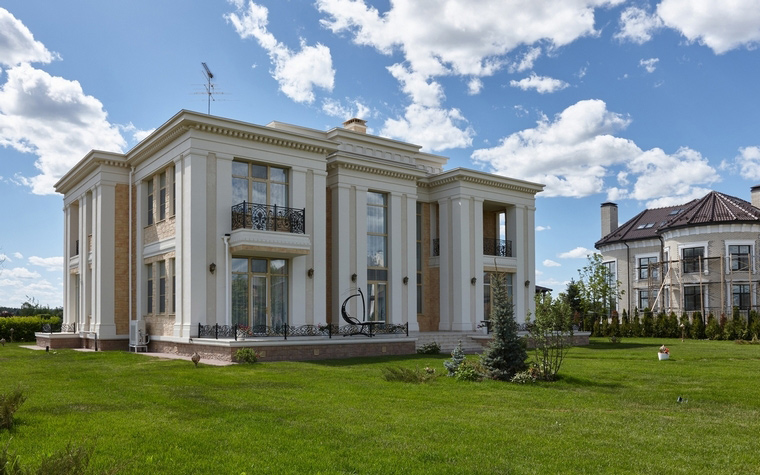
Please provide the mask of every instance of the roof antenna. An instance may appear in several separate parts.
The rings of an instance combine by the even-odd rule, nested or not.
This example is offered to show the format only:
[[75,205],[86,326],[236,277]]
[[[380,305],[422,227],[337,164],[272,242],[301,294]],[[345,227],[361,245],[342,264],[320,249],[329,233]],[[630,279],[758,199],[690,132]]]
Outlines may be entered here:
[[205,62],[201,62],[204,69],[204,74],[207,80],[206,89],[206,93],[208,96],[208,108],[207,112],[210,116],[210,104],[213,99],[214,89],[215,85],[211,82],[214,76],[210,70]]

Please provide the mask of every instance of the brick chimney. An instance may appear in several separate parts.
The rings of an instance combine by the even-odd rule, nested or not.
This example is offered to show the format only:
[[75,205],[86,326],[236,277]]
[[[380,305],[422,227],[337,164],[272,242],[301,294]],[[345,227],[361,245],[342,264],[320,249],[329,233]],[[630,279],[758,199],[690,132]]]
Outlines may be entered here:
[[757,208],[760,208],[760,185],[756,185],[751,188],[751,205]]
[[610,234],[618,228],[618,204],[610,202],[606,202],[601,204],[601,230],[602,238]]
[[344,122],[343,125],[344,128],[358,133],[366,133],[367,128],[365,123],[368,121],[357,118],[353,118]]

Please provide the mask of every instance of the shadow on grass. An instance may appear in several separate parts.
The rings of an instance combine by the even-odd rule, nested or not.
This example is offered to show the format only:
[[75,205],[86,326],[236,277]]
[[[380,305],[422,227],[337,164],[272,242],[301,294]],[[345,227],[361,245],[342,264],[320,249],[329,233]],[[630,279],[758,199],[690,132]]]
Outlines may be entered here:
[[336,359],[309,361],[304,363],[312,364],[322,366],[339,367],[360,366],[373,365],[371,364],[386,365],[389,363],[412,361],[427,359],[439,359],[442,361],[450,358],[450,355],[441,353],[437,355],[423,354],[396,355],[386,356],[360,357],[341,359]]
[[559,373],[557,382],[564,383],[565,386],[558,387],[558,389],[566,389],[587,388],[619,389],[623,387],[623,385],[619,383],[603,383],[595,380],[578,378],[577,377],[560,374]]

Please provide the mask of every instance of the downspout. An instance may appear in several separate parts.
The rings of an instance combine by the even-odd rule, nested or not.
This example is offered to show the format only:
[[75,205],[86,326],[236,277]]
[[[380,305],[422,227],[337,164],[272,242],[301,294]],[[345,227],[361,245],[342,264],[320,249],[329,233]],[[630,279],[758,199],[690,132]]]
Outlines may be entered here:
[[231,295],[231,290],[230,281],[231,277],[230,266],[230,259],[229,244],[230,234],[225,234],[222,239],[223,239],[225,246],[225,270],[224,268],[225,276],[225,324],[229,326],[231,323],[230,307]]
[[[658,291],[658,296],[664,287],[665,279],[665,268],[662,264],[664,263],[664,238],[659,233],[658,236],[661,246],[660,250],[659,261],[660,265],[659,266],[660,271],[659,273],[661,280],[662,284],[660,287],[660,291]],[[664,297],[663,298],[661,307],[663,310],[665,306]],[[668,265],[667,263],[669,273],[669,262]],[[668,297],[672,299],[672,295]],[[671,311],[671,308],[667,309]]]
[[132,233],[133,216],[132,218],[133,208],[132,202],[133,196],[133,182],[134,166],[130,167],[129,180],[129,203],[128,207],[129,211],[128,225],[129,229],[128,234],[128,298],[128,320],[132,321],[132,298],[133,294],[132,277],[132,242],[133,238]]
[[630,248],[625,240],[623,243],[627,249],[626,262],[627,286],[628,300],[628,304],[629,318],[633,308],[631,304],[632,304],[631,297],[631,283],[632,277],[630,273]]

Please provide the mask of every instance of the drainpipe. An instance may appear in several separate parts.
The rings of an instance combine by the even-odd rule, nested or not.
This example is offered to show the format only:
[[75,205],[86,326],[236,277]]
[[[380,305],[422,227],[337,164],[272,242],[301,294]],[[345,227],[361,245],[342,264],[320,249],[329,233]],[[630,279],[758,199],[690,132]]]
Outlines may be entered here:
[[630,273],[630,248],[627,243],[628,242],[623,242],[627,249],[626,263],[627,283],[628,303],[628,307],[629,319],[633,308],[631,304],[632,303],[631,298],[631,283],[632,277]]
[[225,270],[224,268],[225,276],[225,324],[229,326],[231,323],[230,307],[231,295],[231,291],[230,280],[231,276],[230,267],[230,259],[229,244],[230,234],[225,234],[223,238],[225,246]]
[[[660,246],[659,265],[660,270],[659,275],[661,279],[662,284],[659,289],[662,289],[665,281],[664,268],[665,267],[661,265],[664,261],[664,238],[658,234],[658,239],[659,237],[661,248]],[[663,296],[662,302],[660,308],[664,310],[665,304]]]
[[133,237],[132,232],[132,228],[133,216],[132,218],[133,208],[132,202],[133,196],[133,182],[134,166],[130,167],[129,180],[129,202],[128,206],[129,212],[128,225],[129,229],[128,234],[128,298],[128,320],[131,321],[132,317],[132,294],[133,290],[132,285],[132,243]]

